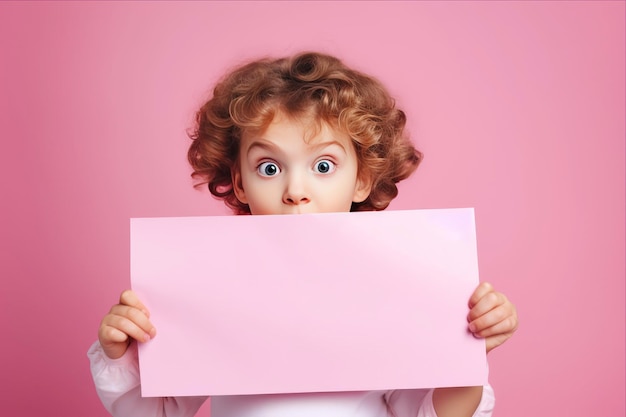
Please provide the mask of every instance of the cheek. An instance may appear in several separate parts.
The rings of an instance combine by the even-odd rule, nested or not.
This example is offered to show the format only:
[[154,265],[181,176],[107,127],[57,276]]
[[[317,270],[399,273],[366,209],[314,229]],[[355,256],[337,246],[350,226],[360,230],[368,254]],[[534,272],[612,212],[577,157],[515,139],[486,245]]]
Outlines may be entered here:
[[261,208],[269,206],[277,199],[277,187],[273,184],[267,181],[260,180],[258,179],[249,179],[244,185],[246,192],[248,203],[251,208]]
[[247,171],[242,174],[242,185],[244,190],[248,196],[255,196],[261,194],[263,189],[266,188],[266,181],[263,181],[255,171]]
[[356,181],[353,175],[345,175],[332,184],[332,186],[327,185],[323,191],[324,198],[323,199],[326,205],[334,207],[334,211],[349,211],[351,207],[355,192]]

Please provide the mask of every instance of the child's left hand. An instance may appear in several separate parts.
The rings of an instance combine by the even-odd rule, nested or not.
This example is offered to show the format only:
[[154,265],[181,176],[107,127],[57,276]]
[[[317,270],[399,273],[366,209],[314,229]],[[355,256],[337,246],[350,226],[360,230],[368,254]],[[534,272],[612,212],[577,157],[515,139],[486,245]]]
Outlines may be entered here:
[[495,291],[492,285],[488,283],[481,283],[476,289],[470,298],[469,305],[470,311],[467,317],[469,325],[469,329],[475,337],[485,338],[487,352],[502,344],[511,337],[518,327],[518,318],[515,306],[510,302],[504,294]]

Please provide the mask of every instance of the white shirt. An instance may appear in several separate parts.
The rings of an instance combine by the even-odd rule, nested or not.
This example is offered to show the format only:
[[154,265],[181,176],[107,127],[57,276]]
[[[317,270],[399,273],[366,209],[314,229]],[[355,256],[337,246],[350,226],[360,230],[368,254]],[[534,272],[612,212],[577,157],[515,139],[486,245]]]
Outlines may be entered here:
[[[415,389],[409,390],[289,394],[230,396],[217,396],[211,398],[211,417],[437,417],[432,402],[433,389]],[[110,359],[104,353],[99,342],[95,342],[88,351],[92,374],[98,395],[106,409],[115,417],[192,417],[208,397],[141,397],[136,343],[132,344],[124,355],[118,359]],[[495,400],[493,389],[488,385],[483,388],[483,394],[479,405],[472,417],[491,417]]]

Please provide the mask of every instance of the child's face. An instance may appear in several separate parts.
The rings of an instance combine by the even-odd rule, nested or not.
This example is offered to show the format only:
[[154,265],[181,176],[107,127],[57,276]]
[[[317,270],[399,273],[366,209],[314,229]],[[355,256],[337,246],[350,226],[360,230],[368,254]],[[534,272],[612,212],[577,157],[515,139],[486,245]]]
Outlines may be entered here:
[[350,211],[352,202],[362,202],[368,197],[371,187],[369,182],[358,179],[358,162],[353,143],[348,136],[323,123],[317,135],[311,136],[312,128],[306,122],[290,119],[278,113],[266,130],[259,134],[244,134],[240,142],[239,168],[233,172],[234,191],[240,201],[249,205],[252,214],[289,214],[302,213],[345,212]]

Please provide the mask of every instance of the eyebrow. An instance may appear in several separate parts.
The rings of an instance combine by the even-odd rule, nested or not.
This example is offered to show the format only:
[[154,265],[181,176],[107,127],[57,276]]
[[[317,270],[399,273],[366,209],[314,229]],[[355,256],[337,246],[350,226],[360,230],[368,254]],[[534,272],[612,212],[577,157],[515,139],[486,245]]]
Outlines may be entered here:
[[[270,141],[264,139],[260,139],[252,142],[247,150],[247,155],[251,154],[252,149],[259,148],[263,150],[274,151],[280,151],[280,148]],[[340,147],[342,151],[346,154],[348,153],[345,147],[342,143],[337,140],[330,140],[321,142],[310,145],[313,150],[323,149],[332,146],[336,146]]]
[[252,150],[256,148],[258,148],[271,151],[276,149],[278,147],[271,142],[263,140],[254,140],[250,145],[247,150],[247,152],[248,156]]

